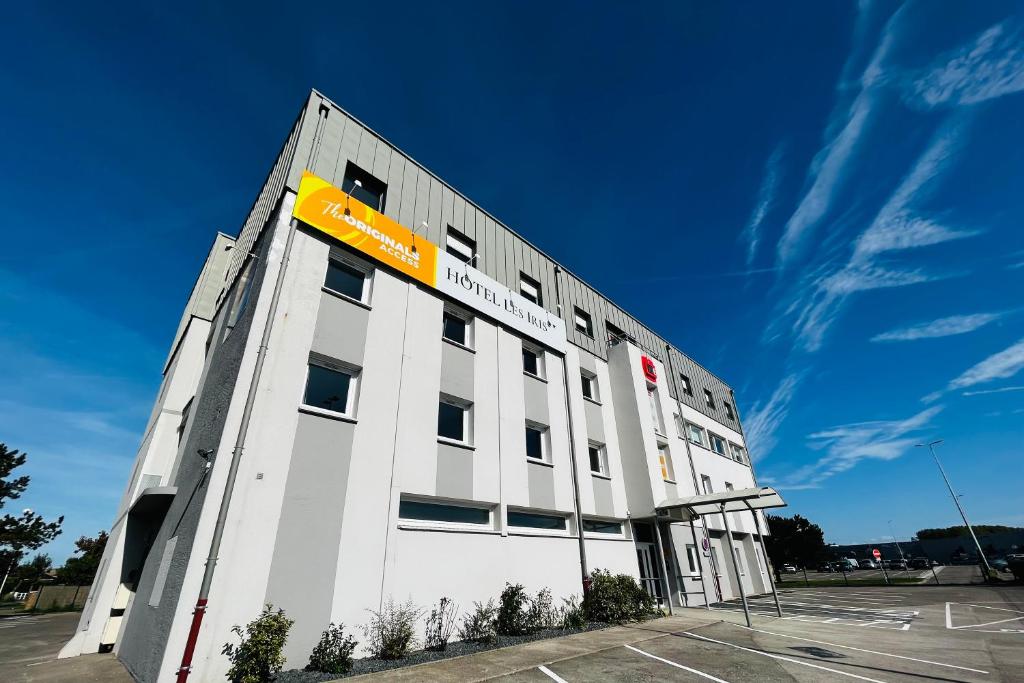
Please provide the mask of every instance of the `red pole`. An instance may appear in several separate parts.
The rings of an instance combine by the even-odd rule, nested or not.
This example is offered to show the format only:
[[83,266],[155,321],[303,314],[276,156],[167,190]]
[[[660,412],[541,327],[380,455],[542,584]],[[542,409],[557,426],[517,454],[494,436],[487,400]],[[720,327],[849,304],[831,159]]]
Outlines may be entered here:
[[197,602],[194,612],[181,664],[177,672],[177,683],[185,683],[190,672],[192,660],[201,624],[205,613],[208,600],[204,598],[200,598]]

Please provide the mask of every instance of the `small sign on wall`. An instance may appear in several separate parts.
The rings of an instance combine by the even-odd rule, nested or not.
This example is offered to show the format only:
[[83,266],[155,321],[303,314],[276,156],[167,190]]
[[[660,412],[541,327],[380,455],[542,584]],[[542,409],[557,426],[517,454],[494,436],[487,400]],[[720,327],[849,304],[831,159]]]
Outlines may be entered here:
[[657,383],[657,374],[656,367],[653,360],[645,355],[641,357],[641,363],[645,378],[652,383]]

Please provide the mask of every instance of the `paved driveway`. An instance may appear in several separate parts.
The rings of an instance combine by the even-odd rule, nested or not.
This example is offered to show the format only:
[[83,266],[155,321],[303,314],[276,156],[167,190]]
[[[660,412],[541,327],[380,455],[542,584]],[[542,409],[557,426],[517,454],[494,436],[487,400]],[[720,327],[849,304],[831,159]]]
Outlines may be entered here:
[[79,619],[80,613],[53,613],[10,616],[0,618],[0,681],[7,683],[48,682],[63,683],[99,681],[117,683],[131,683],[132,679],[113,655],[91,655],[56,661],[57,653],[73,634]]

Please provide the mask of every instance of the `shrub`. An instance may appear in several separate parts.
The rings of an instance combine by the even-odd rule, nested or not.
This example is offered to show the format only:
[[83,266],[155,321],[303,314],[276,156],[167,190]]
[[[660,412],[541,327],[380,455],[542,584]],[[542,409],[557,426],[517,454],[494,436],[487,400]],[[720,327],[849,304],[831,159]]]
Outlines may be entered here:
[[577,596],[563,599],[563,605],[558,611],[558,627],[564,630],[581,630],[587,627],[587,616],[583,606]]
[[547,588],[543,588],[529,601],[529,605],[526,610],[525,621],[525,632],[532,633],[556,627],[557,614],[552,605],[551,591]]
[[306,670],[332,674],[343,674],[349,672],[352,666],[352,654],[357,644],[354,638],[344,635],[344,625],[331,623],[329,627],[323,633],[319,642],[312,651]]
[[631,621],[641,621],[649,617],[655,610],[654,600],[632,576],[624,574],[613,575],[603,570],[595,570],[591,576],[591,586],[583,601],[583,607],[589,621],[611,623],[623,623]]
[[465,641],[479,643],[491,643],[496,637],[496,621],[498,610],[493,598],[488,600],[486,604],[475,602],[473,611],[464,615],[459,631],[459,637]]
[[367,638],[366,647],[375,658],[386,660],[391,660],[403,658],[415,644],[415,624],[423,612],[411,599],[398,605],[390,596],[380,611],[368,610],[371,614],[370,622],[362,627]]
[[243,628],[235,624],[231,631],[239,637],[241,642],[237,645],[226,643],[221,651],[232,661],[226,676],[233,683],[261,683],[272,680],[283,667],[285,660],[282,652],[290,628],[294,622],[286,618],[283,610],[273,611],[272,605],[266,604],[259,616]]
[[507,584],[500,597],[500,604],[496,619],[496,631],[498,635],[519,636],[527,633],[527,617],[525,608],[528,600],[524,587],[520,584]]
[[425,640],[425,649],[431,651],[444,651],[455,627],[455,619],[456,607],[453,601],[446,597],[442,597],[437,606],[433,608],[426,621]]

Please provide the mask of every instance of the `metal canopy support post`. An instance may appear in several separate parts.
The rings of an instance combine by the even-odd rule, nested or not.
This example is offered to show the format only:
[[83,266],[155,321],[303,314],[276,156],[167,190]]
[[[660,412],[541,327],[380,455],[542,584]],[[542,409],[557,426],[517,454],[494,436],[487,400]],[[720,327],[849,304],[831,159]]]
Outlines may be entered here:
[[721,512],[724,522],[726,534],[728,541],[728,551],[732,556],[732,562],[734,567],[734,571],[741,598],[746,621],[748,627],[752,627],[748,604],[739,569],[739,562],[737,561],[733,539],[726,509],[726,505],[723,501],[720,505]]
[[776,586],[769,563],[770,562],[764,540],[764,536],[761,528],[760,521],[755,510],[751,510],[755,522],[755,526],[759,539],[766,566],[766,571],[773,596],[778,616],[782,618],[783,614],[781,608]]
[[668,578],[667,566],[665,560],[665,555],[661,535],[661,526],[659,521],[656,516],[654,519],[654,528],[657,551],[661,571],[665,597],[668,605],[670,615],[674,614],[671,598],[671,593]]

